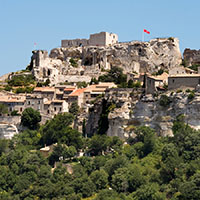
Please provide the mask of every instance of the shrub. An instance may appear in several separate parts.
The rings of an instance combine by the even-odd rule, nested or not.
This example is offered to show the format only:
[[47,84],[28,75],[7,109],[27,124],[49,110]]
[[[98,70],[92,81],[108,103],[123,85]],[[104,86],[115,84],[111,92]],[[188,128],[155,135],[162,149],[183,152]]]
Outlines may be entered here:
[[76,60],[72,58],[68,61],[70,62],[72,66],[77,68],[78,66],[78,64]]
[[191,100],[195,97],[195,96],[194,92],[190,92],[189,96],[188,94],[188,99]]
[[17,93],[32,93],[32,92],[34,88],[35,87],[28,87],[22,88],[24,87],[20,87],[16,89],[15,92],[15,93],[19,94]]
[[8,80],[8,85],[11,86],[26,86],[32,84],[36,83],[35,82],[34,77],[33,75],[17,75],[19,76],[14,76],[10,79],[12,80]]
[[77,82],[77,87],[80,88],[86,88],[87,87],[87,83],[84,81],[82,82]]
[[174,42],[174,38],[173,37],[169,37],[168,40]]
[[189,93],[192,91],[189,89],[187,89],[186,92]]
[[12,89],[12,87],[8,85],[7,84],[4,88],[4,90],[9,91],[13,90]]
[[179,89],[175,92],[177,93],[181,93],[182,91],[183,90]]
[[194,65],[187,67],[195,71],[198,71],[198,68],[200,65],[194,64]]
[[14,110],[11,112],[11,116],[19,116],[20,114],[19,115],[18,110]]
[[160,105],[164,107],[168,106],[171,102],[171,99],[166,95],[161,95],[159,102]]

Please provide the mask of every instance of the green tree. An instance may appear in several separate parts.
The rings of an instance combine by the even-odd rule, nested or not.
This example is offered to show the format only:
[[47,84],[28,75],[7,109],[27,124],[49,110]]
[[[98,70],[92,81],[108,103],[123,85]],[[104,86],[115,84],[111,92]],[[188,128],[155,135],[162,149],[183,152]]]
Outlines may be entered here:
[[123,74],[123,69],[119,67],[113,66],[108,73],[108,74],[100,76],[98,80],[98,81],[103,82],[114,82],[115,84],[122,85],[126,85],[127,87],[127,75]]
[[75,157],[77,153],[77,151],[75,147],[73,146],[68,146],[70,147],[66,147],[64,151],[64,157],[65,159],[68,158],[71,160],[71,158]]
[[200,196],[200,173],[198,172],[194,174],[189,180],[185,182],[180,185],[180,193],[181,191],[180,199],[187,200],[198,200]]
[[0,155],[1,157],[2,153],[4,153],[8,151],[8,141],[5,139],[0,139]]
[[41,116],[39,112],[40,111],[37,111],[32,108],[26,108],[22,113],[21,120],[21,124],[24,126],[30,128],[28,129],[34,130],[38,128],[39,127],[39,123],[41,120]]
[[73,114],[75,117],[77,115],[79,111],[79,107],[77,102],[76,101],[72,103],[69,109],[69,113]]
[[110,145],[111,140],[110,139],[108,136],[104,135],[94,135],[91,139],[89,145],[89,150],[92,155],[98,155],[102,154],[102,152],[107,150],[107,149]]
[[178,152],[174,144],[170,143],[164,146],[161,153],[163,164],[160,172],[164,182],[168,182],[174,178],[175,178],[175,173],[176,169],[178,169],[181,162],[181,158],[179,157]]
[[93,194],[95,190],[95,186],[93,182],[91,180],[87,175],[84,175],[84,176],[80,178],[76,178],[72,183],[74,189],[76,193],[78,193],[82,194],[82,196],[83,198],[92,196],[92,194]]
[[156,183],[148,183],[150,184],[143,185],[134,193],[133,194],[133,199],[136,200],[165,200],[166,198],[165,193],[161,193],[159,190],[159,185]]
[[0,103],[0,115],[7,114],[8,113],[8,109],[7,105]]
[[167,95],[161,95],[159,102],[160,105],[164,107],[170,106],[169,105],[171,102],[170,96],[169,98]]
[[42,138],[43,144],[47,144],[48,145],[58,142],[59,138],[60,140],[64,134],[64,131],[67,127],[69,130],[69,127],[72,123],[74,118],[72,114],[66,113],[56,115],[52,120],[46,122],[46,123],[43,127],[41,133],[42,131]]
[[108,174],[102,169],[98,170],[97,170],[91,173],[90,177],[93,183],[95,183],[96,189],[97,191],[103,189],[105,189],[108,183]]
[[136,137],[136,141],[143,142],[143,148],[142,146],[143,156],[144,156],[148,155],[150,153],[154,150],[156,142],[156,139],[154,130],[148,127],[143,126],[138,128],[137,128],[135,132],[137,136]]

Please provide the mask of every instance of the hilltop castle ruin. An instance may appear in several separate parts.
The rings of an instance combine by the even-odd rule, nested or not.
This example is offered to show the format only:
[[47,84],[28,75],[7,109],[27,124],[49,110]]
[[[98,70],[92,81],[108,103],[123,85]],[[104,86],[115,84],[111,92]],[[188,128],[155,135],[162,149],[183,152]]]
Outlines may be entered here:
[[63,40],[61,42],[61,47],[67,47],[84,46],[105,46],[112,45],[118,43],[118,35],[116,34],[105,32],[101,32],[99,33],[91,34],[89,39],[81,39]]

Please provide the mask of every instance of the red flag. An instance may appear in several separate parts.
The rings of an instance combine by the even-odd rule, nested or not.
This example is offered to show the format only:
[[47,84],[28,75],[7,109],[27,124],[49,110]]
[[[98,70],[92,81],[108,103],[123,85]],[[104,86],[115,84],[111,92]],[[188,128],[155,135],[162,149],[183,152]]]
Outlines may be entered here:
[[144,32],[148,34],[150,34],[150,32],[145,29],[144,28]]

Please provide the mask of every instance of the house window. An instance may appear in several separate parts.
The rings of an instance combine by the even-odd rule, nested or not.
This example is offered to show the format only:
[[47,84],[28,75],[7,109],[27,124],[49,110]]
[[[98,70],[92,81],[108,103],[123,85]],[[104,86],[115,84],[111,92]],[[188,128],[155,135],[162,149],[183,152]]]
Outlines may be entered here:
[[47,111],[48,115],[50,112],[48,109]]
[[173,78],[172,82],[174,83],[175,81]]
[[60,106],[60,111],[61,113],[62,109]]
[[54,107],[54,111],[56,111],[56,107]]
[[38,104],[40,104],[40,101],[38,101]]
[[28,101],[28,105],[30,105],[30,101]]
[[10,108],[10,113],[12,110],[12,108]]
[[22,112],[22,106],[20,109],[20,112]]

